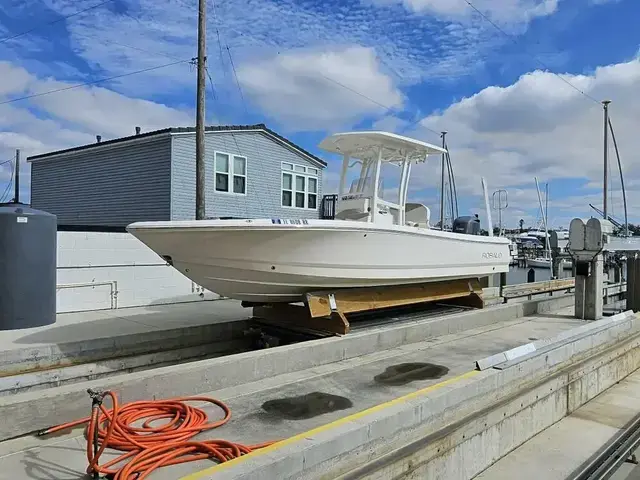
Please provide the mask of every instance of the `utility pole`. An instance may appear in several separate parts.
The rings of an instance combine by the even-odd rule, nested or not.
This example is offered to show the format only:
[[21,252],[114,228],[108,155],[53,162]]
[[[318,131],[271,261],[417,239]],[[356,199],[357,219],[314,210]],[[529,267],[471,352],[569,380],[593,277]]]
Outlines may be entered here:
[[206,0],[199,0],[198,29],[197,74],[197,95],[196,118],[196,193],[195,197],[196,201],[196,220],[204,220],[206,215],[205,202],[205,182],[206,178],[205,161],[205,140],[204,135],[205,123],[205,94],[206,84],[205,79],[206,57]]
[[[444,215],[445,193],[445,158],[446,153],[442,153],[441,168],[441,193],[440,212],[440,216],[441,230],[444,231]],[[446,144],[445,137],[447,133],[446,131],[442,131],[442,146],[444,150]]]
[[609,131],[608,122],[608,108],[611,101],[606,100],[602,102],[604,111],[604,172],[603,179],[604,177],[603,200],[603,205],[604,219],[608,221],[608,205],[607,201],[608,191],[608,129]]
[[14,185],[15,189],[14,194],[14,203],[19,203],[19,199],[20,177],[20,150],[16,148],[15,167],[15,174],[14,172],[15,178]]

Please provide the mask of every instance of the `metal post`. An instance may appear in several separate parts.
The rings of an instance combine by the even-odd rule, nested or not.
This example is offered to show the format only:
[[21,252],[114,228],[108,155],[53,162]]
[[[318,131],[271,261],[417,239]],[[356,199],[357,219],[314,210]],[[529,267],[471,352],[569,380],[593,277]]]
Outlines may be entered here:
[[14,203],[19,203],[19,199],[20,177],[20,150],[16,148],[15,167],[15,182]]
[[[633,281],[628,282],[627,287],[627,291],[631,290],[633,297],[633,304],[629,307],[628,305],[626,309],[630,309],[636,312],[640,311],[640,258],[636,255],[633,259]],[[629,283],[631,284],[631,288],[629,288]]]
[[[445,192],[444,190],[445,186],[445,162],[446,160],[445,153],[442,153],[441,168],[441,193],[440,212],[440,216],[441,230],[444,230],[444,214]],[[442,146],[444,149],[446,144],[445,137],[447,132],[443,130],[442,135]]]
[[199,0],[198,29],[197,76],[196,136],[196,220],[202,220],[206,218],[205,199],[205,178],[206,174],[205,165],[205,141],[204,137],[205,105],[205,92],[206,86],[205,79],[206,57],[206,0]]
[[637,252],[629,252],[627,259],[627,274],[626,299],[626,309],[636,311],[637,303],[636,295],[637,287],[636,270],[635,266],[637,262]]
[[603,205],[604,219],[608,221],[608,205],[607,201],[608,189],[608,125],[608,107],[611,102],[612,101],[606,100],[602,102],[604,111],[604,159],[603,176],[604,180],[603,191],[604,198],[603,199]]
[[382,152],[383,148],[381,145],[378,149],[378,154],[375,167],[374,180],[373,192],[370,216],[370,221],[373,222],[375,221],[378,211],[378,198],[380,193],[379,188],[380,177],[382,164]]

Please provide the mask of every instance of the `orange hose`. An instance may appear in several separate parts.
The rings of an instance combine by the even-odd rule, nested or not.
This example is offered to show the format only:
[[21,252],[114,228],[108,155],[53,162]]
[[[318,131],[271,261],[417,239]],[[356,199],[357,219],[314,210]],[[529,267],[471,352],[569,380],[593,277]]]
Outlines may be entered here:
[[[221,401],[207,397],[184,397],[165,400],[143,401],[133,402],[119,406],[116,395],[110,390],[103,394],[111,399],[112,407],[109,411],[101,403],[98,409],[93,409],[91,416],[50,428],[39,434],[44,435],[86,424],[88,474],[98,473],[112,476],[113,480],[143,480],[154,471],[163,466],[173,465],[210,458],[222,463],[274,443],[270,442],[249,446],[223,440],[192,441],[193,437],[202,432],[222,426],[230,420],[231,413],[228,407]],[[202,409],[190,406],[186,402],[206,402],[216,405],[225,413],[223,419],[208,423],[207,415]],[[107,447],[126,452],[100,466],[99,459]],[[161,425],[153,426],[156,421],[168,420]],[[97,428],[98,445],[93,442]],[[141,426],[133,426],[142,420]],[[115,467],[127,461],[122,467]]]

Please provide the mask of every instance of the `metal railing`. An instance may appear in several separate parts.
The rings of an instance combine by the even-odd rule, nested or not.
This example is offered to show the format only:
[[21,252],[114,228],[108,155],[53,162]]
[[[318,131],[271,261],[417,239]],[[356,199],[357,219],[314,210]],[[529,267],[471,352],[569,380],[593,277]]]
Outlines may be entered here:
[[[570,292],[575,286],[575,278],[568,278],[542,281],[503,286],[501,290],[501,295],[505,300],[524,297],[530,297],[534,295],[564,291]],[[603,297],[609,297],[624,294],[626,291],[627,282],[608,284],[603,286]]]
[[634,452],[640,445],[640,413],[609,443],[607,447],[584,465],[569,479],[574,480],[602,480],[610,478],[621,466],[631,458],[632,463],[638,464],[634,456]]
[[549,293],[566,290],[567,291],[575,287],[575,278],[570,278],[568,279],[561,279],[541,281],[507,286],[502,287],[502,296],[505,300],[540,294]]
[[335,218],[336,210],[336,206],[338,198],[338,194],[332,194],[328,195],[324,195],[322,199],[321,210],[321,219],[327,219],[331,220]]

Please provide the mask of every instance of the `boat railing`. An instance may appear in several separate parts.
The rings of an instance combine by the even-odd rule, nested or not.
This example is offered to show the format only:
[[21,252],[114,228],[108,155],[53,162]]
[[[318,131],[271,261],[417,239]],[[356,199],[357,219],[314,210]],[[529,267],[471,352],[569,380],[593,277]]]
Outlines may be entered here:
[[338,199],[338,194],[330,194],[328,195],[324,195],[322,200],[320,213],[321,219],[326,219],[331,220],[335,219],[336,211],[336,207]]

